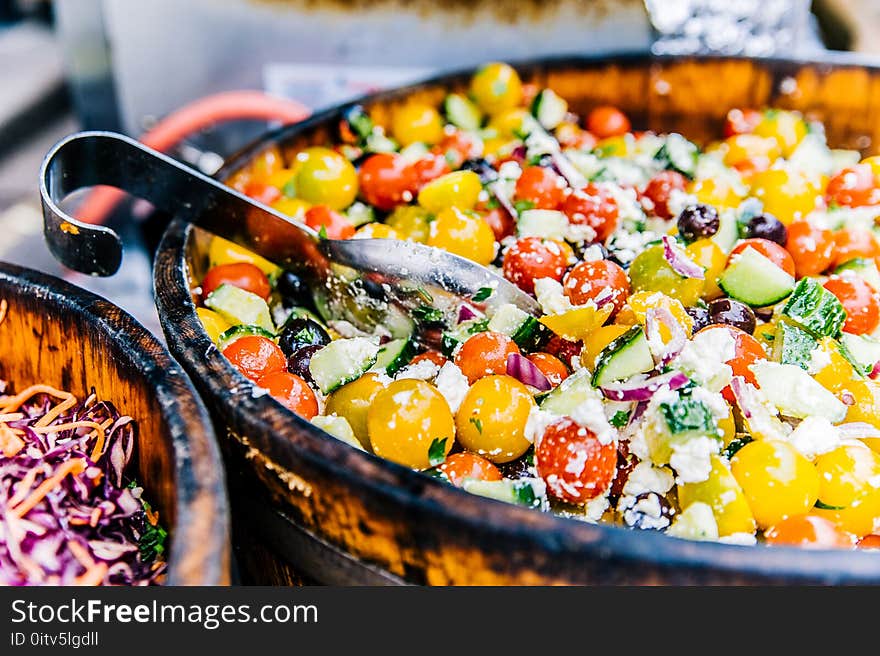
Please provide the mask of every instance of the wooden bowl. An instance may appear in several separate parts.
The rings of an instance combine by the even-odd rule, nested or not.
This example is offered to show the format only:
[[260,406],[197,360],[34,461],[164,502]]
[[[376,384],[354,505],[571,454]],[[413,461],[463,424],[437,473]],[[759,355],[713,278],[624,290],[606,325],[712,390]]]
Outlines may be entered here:
[[[196,315],[191,290],[204,273],[206,236],[177,219],[169,225],[156,258],[155,275],[158,309],[171,349],[190,374],[211,408],[227,454],[236,541],[246,569],[255,582],[279,583],[309,580],[330,583],[498,584],[880,582],[880,556],[866,552],[826,552],[684,541],[653,532],[568,520],[471,495],[328,438],[266,396],[253,397],[250,384],[213,348]],[[880,69],[845,61],[830,63],[692,57],[652,59],[641,55],[616,58],[544,61],[519,66],[523,80],[555,89],[581,114],[602,103],[613,103],[631,115],[635,128],[681,132],[699,140],[718,136],[729,108],[771,106],[795,109],[824,122],[832,145],[874,152],[880,142],[880,122],[876,119],[880,93]],[[266,157],[287,156],[306,146],[327,143],[334,138],[341,111],[339,107],[271,133],[231,160],[220,174],[225,179],[248,177],[248,167]],[[381,123],[398,104],[414,97],[436,103],[449,91],[466,89],[471,70],[366,98],[362,102]]]
[[8,303],[8,311],[0,326],[0,377],[20,389],[37,381],[70,391],[83,400],[94,386],[100,398],[111,401],[120,411],[133,417],[137,423],[136,442],[131,474],[145,487],[147,497],[160,514],[160,519],[170,533],[166,585],[227,585],[230,577],[228,512],[222,463],[207,412],[188,379],[158,340],[126,313],[108,301],[54,277],[9,264],[0,264],[0,298]]

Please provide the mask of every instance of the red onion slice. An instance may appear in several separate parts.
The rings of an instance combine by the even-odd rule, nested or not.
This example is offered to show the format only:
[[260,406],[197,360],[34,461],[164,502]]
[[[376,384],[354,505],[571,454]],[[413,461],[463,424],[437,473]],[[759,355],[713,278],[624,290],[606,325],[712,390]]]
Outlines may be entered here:
[[474,319],[480,316],[475,310],[466,304],[461,304],[458,311],[457,323],[459,324],[469,320]]
[[705,275],[704,269],[688,257],[677,245],[672,237],[668,235],[664,235],[662,239],[664,250],[664,257],[674,271],[680,275],[687,278],[704,279]]
[[497,181],[489,185],[489,190],[498,203],[513,219],[517,219],[519,215],[511,200],[506,193],[501,182]]
[[872,379],[877,379],[880,375],[880,360],[873,365],[872,369],[868,375]]
[[553,388],[549,380],[541,371],[538,367],[524,356],[517,353],[513,353],[508,356],[506,366],[506,373],[524,384],[535,388],[541,391],[548,391]]
[[849,422],[837,426],[841,437],[845,439],[855,439],[880,438],[880,429],[866,422]]
[[691,381],[683,372],[674,371],[644,379],[615,383],[610,383],[599,388],[607,399],[618,401],[648,401],[663,385],[672,390],[677,390]]
[[555,167],[573,189],[582,189],[588,182],[574,166],[568,158],[562,152],[558,151],[551,154],[551,159]]
[[663,343],[659,330],[661,324],[666,326],[671,335],[669,342],[665,343],[662,353],[652,353],[655,357],[655,362],[660,366],[666,365],[679,355],[686,345],[687,337],[683,329],[668,309],[663,307],[652,307],[646,311],[646,334],[650,343],[655,342]]

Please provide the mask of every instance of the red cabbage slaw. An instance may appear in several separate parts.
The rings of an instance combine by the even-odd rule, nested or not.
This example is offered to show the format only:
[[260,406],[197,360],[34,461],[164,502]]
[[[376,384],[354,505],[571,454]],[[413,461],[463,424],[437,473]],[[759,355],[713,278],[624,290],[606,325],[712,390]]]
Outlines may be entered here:
[[160,583],[165,573],[164,544],[167,534],[158,522],[158,516],[141,497],[143,490],[124,475],[134,448],[135,428],[132,418],[119,413],[111,403],[99,400],[94,390],[82,403],[73,394],[44,385],[34,385],[15,395],[0,395],[0,585],[146,585]]

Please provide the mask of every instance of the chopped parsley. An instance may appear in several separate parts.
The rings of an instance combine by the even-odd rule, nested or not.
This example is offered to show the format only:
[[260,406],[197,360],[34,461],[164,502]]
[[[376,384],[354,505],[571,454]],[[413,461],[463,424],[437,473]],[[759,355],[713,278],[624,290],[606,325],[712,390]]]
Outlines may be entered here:
[[328,236],[325,225],[321,225],[321,226],[318,232],[318,235],[320,239],[328,239]]
[[492,295],[494,291],[492,287],[481,287],[472,297],[473,302],[481,302],[486,300]]
[[474,417],[469,418],[469,422],[475,426],[478,432],[482,435],[483,431],[483,428],[481,419]]
[[518,214],[535,208],[535,203],[529,200],[518,200],[513,203],[514,208]]
[[630,413],[626,411],[620,410],[613,415],[609,421],[611,425],[617,428],[622,428],[626,426],[629,419]]
[[723,451],[724,455],[729,459],[733,457],[739,450],[747,444],[753,441],[752,437],[746,434],[743,434],[733,439]]
[[421,305],[412,310],[412,314],[413,318],[419,321],[427,323],[434,323],[441,322],[445,316],[443,314],[439,309],[425,305]]
[[540,500],[535,493],[533,488],[530,482],[521,480],[514,482],[513,489],[515,499],[518,504],[533,508],[540,506]]
[[488,330],[489,319],[485,319],[478,321],[474,322],[471,326],[468,327],[468,333],[472,335],[477,333],[484,332]]
[[834,506],[823,503],[821,500],[817,500],[814,506],[815,508],[825,510],[842,510],[846,508],[845,506]]
[[433,468],[443,463],[446,459],[446,448],[447,438],[435,438],[431,443],[428,450],[428,455],[429,463]]

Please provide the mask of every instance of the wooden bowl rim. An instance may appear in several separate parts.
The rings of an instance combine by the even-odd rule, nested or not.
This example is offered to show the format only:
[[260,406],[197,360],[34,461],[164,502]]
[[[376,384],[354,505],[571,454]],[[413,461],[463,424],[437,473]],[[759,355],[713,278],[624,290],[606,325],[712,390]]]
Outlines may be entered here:
[[[289,412],[268,396],[253,396],[253,384],[232,367],[213,346],[196,314],[188,283],[186,246],[192,234],[190,225],[177,217],[168,226],[159,247],[154,266],[157,309],[169,343],[198,386],[229,425],[244,427],[251,445],[282,467],[292,468],[297,459],[328,474],[346,479],[357,488],[404,508],[411,517],[438,517],[454,527],[499,539],[523,540],[548,553],[583,558],[649,563],[660,568],[682,568],[752,575],[766,579],[817,580],[832,583],[880,581],[880,557],[867,551],[813,550],[790,547],[750,546],[680,539],[652,531],[639,531],[609,524],[593,524],[559,517],[472,495],[402,466],[352,448],[327,436],[308,422]],[[880,73],[880,67],[869,65],[863,57],[832,56],[822,61],[790,59],[685,56],[651,56],[638,52],[610,57],[559,57],[513,63],[520,70],[552,67],[625,65],[640,66],[688,61],[710,62],[747,61],[763,67],[795,70],[800,67],[861,67]],[[474,73],[474,67],[433,77],[428,80],[374,94],[324,110],[298,124],[272,129],[231,157],[217,175],[221,179],[263,149],[339,119],[343,110],[351,105],[396,100],[427,87],[443,84]],[[288,426],[289,438],[278,428]]]
[[[152,389],[170,437],[175,481],[175,526],[169,527],[170,543],[166,585],[221,585],[229,582],[229,517],[222,460],[208,412],[185,373],[162,344],[132,316],[108,300],[54,276],[8,263],[0,263],[0,280],[41,299],[49,316],[58,311],[76,315],[77,321],[86,322],[89,330],[99,331],[129,357]],[[197,527],[206,525],[211,529],[207,535]]]

